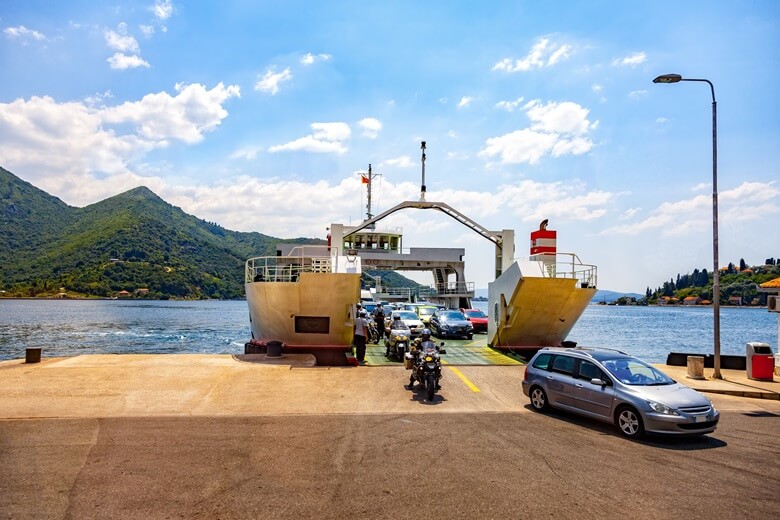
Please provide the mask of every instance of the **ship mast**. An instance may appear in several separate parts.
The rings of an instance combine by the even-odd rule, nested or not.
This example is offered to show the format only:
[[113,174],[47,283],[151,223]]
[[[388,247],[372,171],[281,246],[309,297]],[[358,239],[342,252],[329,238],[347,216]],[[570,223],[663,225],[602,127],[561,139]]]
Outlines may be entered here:
[[426,186],[425,183],[425,164],[426,156],[425,152],[426,146],[426,142],[421,140],[421,145],[422,155],[421,159],[422,165],[422,179],[421,188],[420,201],[424,201],[425,199]]
[[[381,175],[382,174],[374,174],[372,171],[372,167],[369,163],[367,176],[363,174],[363,178],[367,186],[367,204],[366,209],[367,209],[365,221],[371,220],[374,216],[372,212],[372,189],[373,179]],[[375,229],[375,224],[371,224],[370,229]]]

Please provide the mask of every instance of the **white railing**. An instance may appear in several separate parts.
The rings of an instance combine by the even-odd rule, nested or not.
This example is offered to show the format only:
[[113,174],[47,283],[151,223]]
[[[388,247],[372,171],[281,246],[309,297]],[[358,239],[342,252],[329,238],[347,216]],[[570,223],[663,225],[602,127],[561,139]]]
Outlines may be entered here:
[[473,294],[475,289],[474,282],[447,282],[435,284],[430,287],[430,292],[426,295],[431,296],[441,296],[454,295]]
[[403,298],[409,301],[411,296],[411,289],[407,287],[381,287],[377,292],[377,294],[386,295],[395,299],[398,298]]
[[360,273],[360,258],[350,251],[344,256],[338,256],[338,248],[319,245],[313,246],[297,246],[291,249],[287,256],[266,256],[250,258],[245,265],[245,282],[294,282],[298,281],[300,274],[305,272],[316,273]]
[[583,263],[575,253],[541,253],[533,256],[530,260],[536,260],[542,267],[543,276],[553,278],[572,278],[578,281],[579,285],[584,288],[597,288],[597,266]]

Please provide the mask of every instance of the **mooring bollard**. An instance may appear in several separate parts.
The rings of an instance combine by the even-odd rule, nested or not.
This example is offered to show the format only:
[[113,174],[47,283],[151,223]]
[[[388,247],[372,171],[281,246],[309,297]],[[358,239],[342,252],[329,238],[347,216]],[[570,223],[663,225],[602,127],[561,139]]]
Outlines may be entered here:
[[42,347],[26,347],[25,363],[38,363],[41,361],[41,357]]

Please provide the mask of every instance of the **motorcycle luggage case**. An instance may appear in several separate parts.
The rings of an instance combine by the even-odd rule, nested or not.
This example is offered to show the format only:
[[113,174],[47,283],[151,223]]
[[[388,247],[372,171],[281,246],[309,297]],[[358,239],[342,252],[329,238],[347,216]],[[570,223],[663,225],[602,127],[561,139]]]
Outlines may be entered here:
[[411,370],[413,365],[413,361],[412,357],[410,353],[406,353],[404,357],[404,366],[406,370]]

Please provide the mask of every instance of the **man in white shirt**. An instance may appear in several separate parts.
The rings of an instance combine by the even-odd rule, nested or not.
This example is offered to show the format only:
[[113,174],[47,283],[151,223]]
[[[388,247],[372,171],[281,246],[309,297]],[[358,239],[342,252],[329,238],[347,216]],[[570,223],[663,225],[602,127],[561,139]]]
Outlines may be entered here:
[[366,340],[368,325],[365,311],[360,310],[355,320],[354,331],[354,340],[356,355],[359,364],[365,365]]

